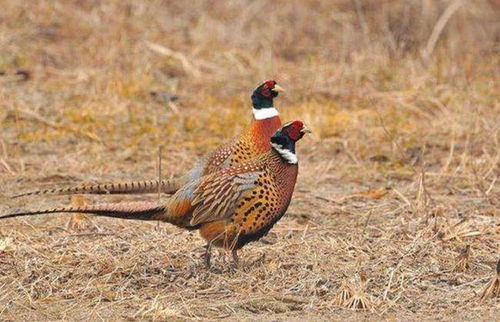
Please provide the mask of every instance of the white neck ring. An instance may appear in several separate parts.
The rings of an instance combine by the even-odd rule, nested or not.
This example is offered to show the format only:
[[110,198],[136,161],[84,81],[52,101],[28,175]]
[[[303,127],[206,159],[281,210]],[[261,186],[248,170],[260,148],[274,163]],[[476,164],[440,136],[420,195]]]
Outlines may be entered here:
[[274,117],[279,115],[278,111],[273,107],[266,107],[268,108],[257,109],[253,108],[253,110],[254,118],[257,120],[262,120]]
[[286,161],[290,164],[297,164],[298,162],[297,155],[295,154],[291,151],[282,147],[281,145],[275,143],[271,143],[271,145]]

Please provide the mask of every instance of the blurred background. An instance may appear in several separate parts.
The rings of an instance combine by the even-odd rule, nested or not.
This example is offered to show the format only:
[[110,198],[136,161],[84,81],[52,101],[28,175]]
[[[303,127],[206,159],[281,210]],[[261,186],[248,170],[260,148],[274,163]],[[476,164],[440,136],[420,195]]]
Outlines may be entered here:
[[[166,149],[190,149],[192,145],[213,145],[240,132],[248,122],[250,91],[264,79],[274,78],[289,91],[275,102],[286,119],[302,118],[313,127],[318,138],[341,138],[363,146],[358,149],[374,149],[368,145],[386,136],[380,127],[380,114],[385,118],[387,128],[402,135],[418,133],[417,140],[453,131],[459,140],[474,126],[473,114],[491,113],[496,106],[494,82],[498,77],[499,47],[499,1],[411,0],[392,1],[384,0],[329,1],[313,0],[287,1],[192,1],[188,4],[176,1],[26,1],[3,0],[0,24],[1,115],[2,137],[11,158],[11,170],[20,171],[31,158],[24,153],[44,149],[51,152],[67,143],[85,146],[85,141],[100,142],[93,148],[132,149],[131,155],[142,156],[163,143]],[[180,97],[173,105],[168,103],[172,95]]]
[[[86,307],[93,307],[91,316],[161,318],[179,316],[214,318],[236,314],[305,312],[324,315],[339,309],[332,302],[343,279],[364,270],[369,279],[368,288],[375,310],[408,314],[461,314],[457,308],[478,306],[474,299],[495,265],[498,253],[499,138],[500,8],[499,0],[262,0],[190,1],[74,0],[0,1],[0,212],[37,205],[56,205],[52,199],[12,200],[4,196],[44,185],[156,178],[158,147],[163,146],[163,175],[170,176],[185,172],[201,154],[243,131],[251,116],[250,92],[264,79],[273,78],[288,91],[274,101],[284,120],[301,118],[315,133],[297,144],[301,168],[297,188],[289,212],[271,233],[271,244],[251,244],[243,256],[249,263],[260,253],[268,254],[262,264],[249,265],[251,273],[238,272],[223,279],[207,272],[208,287],[199,278],[197,250],[202,244],[196,235],[181,234],[171,226],[100,219],[67,226],[64,217],[35,218],[36,228],[19,219],[1,227],[0,236],[10,236],[12,251],[0,263],[2,281],[7,285],[1,295],[2,312],[14,318],[89,318]],[[456,256],[468,253],[467,243],[476,252],[466,274],[452,274]],[[73,230],[119,235],[61,243]],[[304,298],[304,302],[282,302],[268,296],[274,292]],[[481,314],[495,307],[486,304],[469,315]],[[187,292],[186,285],[195,290],[214,287],[205,294]],[[24,315],[28,306],[44,312]],[[165,297],[153,298],[160,288]],[[266,300],[251,303],[257,295]],[[168,283],[169,278],[187,282]],[[95,300],[112,302],[112,307]],[[58,204],[70,202],[65,196]],[[57,305],[67,301],[74,306]]]

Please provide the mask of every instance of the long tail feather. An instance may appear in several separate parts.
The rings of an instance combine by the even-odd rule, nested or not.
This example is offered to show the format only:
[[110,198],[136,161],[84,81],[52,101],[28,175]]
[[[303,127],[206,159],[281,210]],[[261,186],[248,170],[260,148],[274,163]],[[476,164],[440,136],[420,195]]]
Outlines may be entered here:
[[156,216],[165,212],[166,207],[158,203],[152,202],[123,202],[121,203],[113,203],[96,205],[63,207],[47,209],[43,209],[32,211],[20,212],[1,215],[0,219],[4,219],[16,217],[36,215],[41,214],[64,213],[86,213],[98,216],[112,217],[116,218],[138,220],[161,220],[160,216]]
[[[89,185],[79,185],[71,187],[56,188],[41,190],[37,190],[23,193],[12,196],[11,198],[15,198],[40,195],[61,195],[84,194],[138,194],[157,193],[159,184],[157,179],[150,181],[138,181],[132,182],[112,183]],[[175,193],[181,187],[181,181],[178,179],[169,179],[167,180],[162,180],[160,190],[161,192],[169,194]]]

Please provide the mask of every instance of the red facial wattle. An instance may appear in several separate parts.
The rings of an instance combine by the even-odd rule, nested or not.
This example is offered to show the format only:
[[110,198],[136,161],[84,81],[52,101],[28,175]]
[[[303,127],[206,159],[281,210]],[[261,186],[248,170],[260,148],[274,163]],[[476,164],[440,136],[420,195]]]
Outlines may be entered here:
[[276,85],[276,81],[272,80],[268,80],[266,81],[265,81],[260,92],[264,97],[271,97],[271,90],[274,89],[275,85]]
[[264,82],[266,88],[267,87],[269,89],[273,89],[276,84],[276,81],[274,80],[268,80]]
[[300,121],[293,121],[285,130],[289,137],[294,141],[296,141],[300,139],[303,135],[303,133],[301,132],[304,126],[302,122]]

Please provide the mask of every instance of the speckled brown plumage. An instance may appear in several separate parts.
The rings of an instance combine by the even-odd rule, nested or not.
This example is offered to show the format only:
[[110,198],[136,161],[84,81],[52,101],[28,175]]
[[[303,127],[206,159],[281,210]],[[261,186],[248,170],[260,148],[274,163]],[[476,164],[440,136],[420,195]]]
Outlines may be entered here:
[[165,204],[149,203],[136,203],[127,212],[127,207],[114,204],[92,206],[60,208],[10,214],[0,217],[0,219],[44,213],[69,212],[81,212],[117,218],[164,221],[186,229],[199,229],[202,237],[208,242],[207,251],[207,265],[209,262],[211,245],[232,250],[236,260],[236,251],[248,243],[264,236],[285,213],[291,200],[298,172],[298,165],[295,153],[295,142],[301,139],[307,130],[301,121],[295,121],[285,125],[271,137],[271,150],[247,162],[203,176],[196,182],[190,182],[177,191]]
[[[203,223],[200,229],[201,236],[216,246],[231,249],[239,249],[249,242],[258,239],[267,233],[286,211],[292,195],[297,175],[298,167],[294,165],[285,164],[276,152],[268,152],[255,163],[251,162],[244,166],[245,170],[240,167],[233,168],[238,173],[229,173],[230,178],[238,180],[236,185],[225,191],[220,188],[229,185],[225,176],[220,177],[214,188],[208,187],[202,182],[198,188],[203,190],[203,194],[199,194],[195,200],[199,205],[193,215],[190,223],[195,224]],[[222,204],[210,202],[215,194],[218,200],[225,200]],[[240,194],[235,194],[234,190],[242,189],[242,187],[247,188]],[[224,191],[228,196],[219,196],[220,191]],[[210,209],[215,204],[217,209]],[[209,181],[212,185],[215,180]]]
[[279,115],[265,120],[253,121],[249,130],[236,139],[226,145],[221,146],[211,153],[204,165],[203,171],[204,175],[210,174],[220,170],[236,166],[254,158],[259,155],[270,150],[270,138],[281,125],[281,121]]

